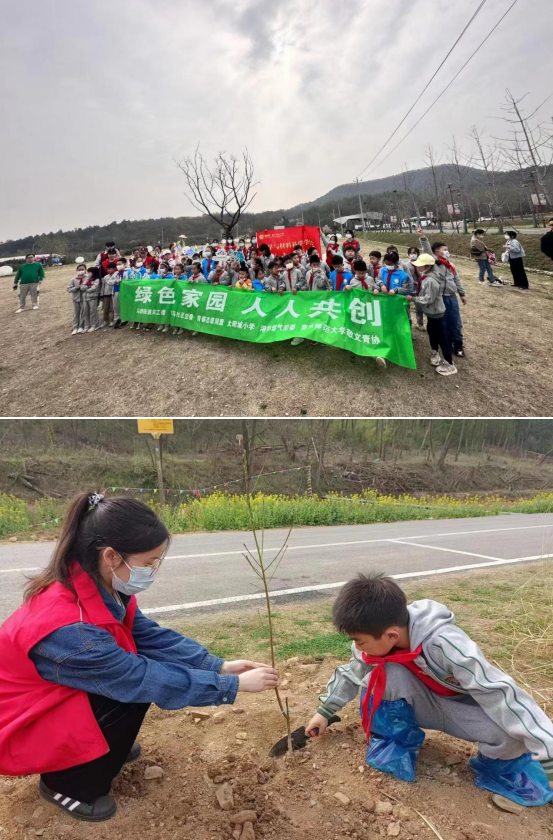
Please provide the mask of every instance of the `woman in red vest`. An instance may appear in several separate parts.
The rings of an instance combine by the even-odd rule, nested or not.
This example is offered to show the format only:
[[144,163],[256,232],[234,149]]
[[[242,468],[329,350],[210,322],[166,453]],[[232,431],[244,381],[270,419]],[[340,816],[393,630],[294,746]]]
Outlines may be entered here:
[[166,526],[149,507],[133,499],[80,494],[70,505],[57,547],[47,568],[27,585],[24,604],[0,627],[0,774],[17,776],[39,773],[39,795],[77,819],[92,821],[108,820],[116,813],[116,803],[109,794],[113,780],[125,762],[137,759],[141,748],[135,741],[151,702],[165,709],[233,703],[238,691],[259,692],[278,685],[278,673],[269,666],[244,660],[227,662],[211,654],[198,643],[152,621],[138,610],[135,596],[153,584],[171,539]]

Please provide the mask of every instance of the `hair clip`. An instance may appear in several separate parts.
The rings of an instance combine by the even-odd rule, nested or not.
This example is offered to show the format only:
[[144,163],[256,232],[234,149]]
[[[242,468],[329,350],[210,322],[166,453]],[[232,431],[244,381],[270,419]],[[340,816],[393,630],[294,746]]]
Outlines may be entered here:
[[91,509],[96,507],[100,502],[104,500],[104,499],[103,495],[95,493],[92,493],[88,498],[89,505]]

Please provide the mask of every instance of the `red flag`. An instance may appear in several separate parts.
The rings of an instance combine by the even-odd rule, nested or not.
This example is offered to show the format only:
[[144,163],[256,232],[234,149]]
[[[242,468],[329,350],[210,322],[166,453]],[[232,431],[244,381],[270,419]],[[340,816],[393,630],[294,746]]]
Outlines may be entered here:
[[304,252],[310,247],[315,247],[321,257],[321,243],[320,228],[313,226],[298,226],[296,227],[261,231],[256,234],[258,246],[265,243],[270,247],[271,253],[277,256],[281,256],[291,253],[295,245],[302,245]]

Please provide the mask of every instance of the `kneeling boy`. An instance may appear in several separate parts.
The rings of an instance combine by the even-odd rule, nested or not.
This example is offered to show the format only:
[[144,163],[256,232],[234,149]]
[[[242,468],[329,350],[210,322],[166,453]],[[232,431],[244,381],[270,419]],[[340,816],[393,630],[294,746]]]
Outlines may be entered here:
[[512,678],[488,662],[479,648],[455,623],[453,612],[440,603],[426,599],[407,604],[406,596],[393,580],[380,574],[361,575],[344,586],[334,604],[333,621],[338,630],[348,634],[352,640],[352,657],[348,665],[339,665],[321,697],[318,711],[305,729],[309,732],[317,728],[320,735],[327,729],[327,721],[362,690],[361,716],[368,743],[367,764],[406,781],[414,780],[417,757],[425,737],[423,729],[434,729],[479,745],[478,755],[470,760],[477,786],[499,794],[523,805],[541,805],[553,800],[553,724],[531,697],[516,684]]

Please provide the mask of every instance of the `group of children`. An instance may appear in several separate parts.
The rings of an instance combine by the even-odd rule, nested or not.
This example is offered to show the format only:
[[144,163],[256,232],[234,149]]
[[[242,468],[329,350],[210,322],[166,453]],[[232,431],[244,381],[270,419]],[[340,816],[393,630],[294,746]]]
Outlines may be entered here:
[[[122,255],[112,242],[106,243],[106,250],[99,254],[93,266],[89,267],[81,263],[66,289],[72,296],[74,311],[73,334],[111,327],[118,329],[128,324],[120,318],[119,293],[121,283],[128,279],[147,278],[179,279],[192,283],[205,283],[235,288],[240,290],[282,294],[303,291],[340,291],[346,293],[352,289],[362,289],[373,294],[403,295],[414,304],[417,329],[427,329],[431,350],[430,362],[441,376],[457,374],[454,357],[464,357],[462,324],[458,299],[466,303],[465,291],[445,243],[430,243],[419,227],[420,247],[409,247],[406,261],[401,258],[397,247],[391,244],[384,254],[376,250],[371,251],[366,261],[352,230],[348,230],[342,244],[334,234],[329,237],[323,259],[314,246],[305,250],[297,244],[288,255],[274,256],[266,242],[258,246],[255,236],[250,240],[213,240],[198,251],[177,243],[170,249],[140,247],[128,258]],[[130,329],[153,329],[151,324],[132,323]],[[165,334],[171,330],[170,324],[160,324],[156,329]],[[297,346],[306,340],[298,336],[292,339],[292,345]],[[172,334],[181,335],[185,330],[173,327]],[[385,359],[377,358],[377,364],[386,367]]]

